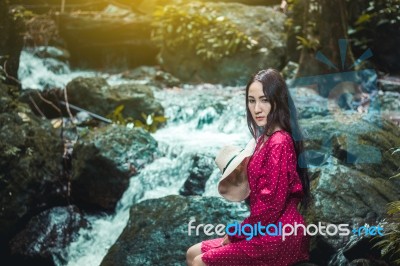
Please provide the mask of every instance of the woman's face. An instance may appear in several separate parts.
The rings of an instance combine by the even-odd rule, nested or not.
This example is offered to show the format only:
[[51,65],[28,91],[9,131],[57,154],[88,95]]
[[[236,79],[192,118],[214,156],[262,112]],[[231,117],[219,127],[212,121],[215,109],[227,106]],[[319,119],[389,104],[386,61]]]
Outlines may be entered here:
[[255,81],[250,85],[248,95],[248,107],[252,116],[253,120],[255,121],[258,126],[262,127],[266,126],[267,122],[267,117],[271,110],[271,105],[266,96],[264,95],[262,83],[258,82],[260,81]]

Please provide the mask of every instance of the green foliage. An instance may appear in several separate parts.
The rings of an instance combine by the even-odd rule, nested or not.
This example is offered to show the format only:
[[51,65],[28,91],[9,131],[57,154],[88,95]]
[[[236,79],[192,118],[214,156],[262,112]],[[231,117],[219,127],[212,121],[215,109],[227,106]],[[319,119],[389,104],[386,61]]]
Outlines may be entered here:
[[389,216],[388,221],[391,223],[389,231],[385,227],[385,233],[375,245],[376,247],[380,247],[382,249],[381,254],[383,256],[389,255],[389,259],[392,260],[393,265],[400,265],[400,201],[389,202],[388,206],[387,215]]
[[296,36],[297,41],[298,39],[298,44],[297,49],[300,50],[304,48],[315,51],[317,50],[319,46],[319,42],[318,39],[314,38],[311,38],[307,39],[300,36]]
[[4,151],[4,154],[8,156],[17,156],[18,154],[21,150],[20,148],[14,146],[6,145],[6,147]]
[[[393,264],[390,265],[400,265],[400,201],[396,201],[388,203],[387,214],[387,220],[390,224],[389,230],[385,229],[385,233],[383,237],[379,238],[379,241],[374,246],[379,247],[383,250],[381,252],[383,256],[389,255],[389,259],[391,259]],[[400,152],[400,148],[396,148],[392,155],[396,153]],[[400,173],[389,178],[400,178]]]
[[22,19],[24,20],[33,18],[36,15],[30,10],[28,10],[21,6],[17,6],[17,7],[12,9],[11,12],[12,15],[14,20]]
[[167,122],[167,118],[163,116],[157,116],[153,114],[146,115],[145,113],[141,113],[141,118],[144,120],[137,119],[131,118],[133,117],[124,118],[122,114],[123,108],[124,110],[124,105],[118,105],[111,114],[107,115],[107,117],[115,123],[123,125],[127,125],[128,123],[132,123],[135,127],[139,127],[144,129],[149,132],[153,133],[156,132],[156,131],[160,124]]
[[152,40],[156,42],[160,47],[165,47],[172,50],[178,50],[187,47],[192,50],[205,61],[215,61],[243,50],[251,50],[255,48],[258,42],[236,28],[226,17],[217,15],[215,10],[201,3],[192,3],[185,6],[176,6],[170,5],[158,8],[153,14],[153,23]]
[[147,131],[153,133],[157,130],[159,124],[164,123],[167,121],[166,117],[162,116],[156,116],[153,114],[147,115],[143,113],[141,113],[142,118],[147,122],[144,123],[139,120],[135,120],[134,122],[134,126],[143,128]]
[[392,26],[397,27],[396,25],[400,26],[400,0],[376,0],[372,1],[368,1],[368,5],[364,9],[360,15],[353,21],[351,22],[351,26],[349,29],[349,34],[352,35],[355,40],[354,44],[364,49],[368,48],[370,44],[376,33],[378,27],[385,26]]

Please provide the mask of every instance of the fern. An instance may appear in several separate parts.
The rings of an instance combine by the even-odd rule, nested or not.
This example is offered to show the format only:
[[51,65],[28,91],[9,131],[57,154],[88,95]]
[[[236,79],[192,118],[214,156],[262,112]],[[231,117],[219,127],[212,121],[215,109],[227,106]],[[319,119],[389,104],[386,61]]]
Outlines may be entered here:
[[[390,260],[392,260],[393,265],[400,265],[400,201],[395,201],[387,204],[387,214],[388,218],[387,219],[390,224],[388,230],[385,230],[384,236],[380,237],[378,242],[374,246],[381,248],[381,252],[383,256],[388,255]],[[400,173],[399,173],[389,178],[400,178]],[[394,154],[400,151],[400,148],[398,148],[391,154]]]

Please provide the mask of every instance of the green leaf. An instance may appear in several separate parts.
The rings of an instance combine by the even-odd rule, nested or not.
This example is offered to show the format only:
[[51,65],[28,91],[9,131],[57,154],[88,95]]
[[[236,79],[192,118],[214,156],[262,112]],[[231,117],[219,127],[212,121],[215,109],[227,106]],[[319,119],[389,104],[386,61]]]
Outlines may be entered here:
[[369,14],[364,14],[360,16],[359,16],[355,23],[355,25],[359,25],[370,21],[372,16]]

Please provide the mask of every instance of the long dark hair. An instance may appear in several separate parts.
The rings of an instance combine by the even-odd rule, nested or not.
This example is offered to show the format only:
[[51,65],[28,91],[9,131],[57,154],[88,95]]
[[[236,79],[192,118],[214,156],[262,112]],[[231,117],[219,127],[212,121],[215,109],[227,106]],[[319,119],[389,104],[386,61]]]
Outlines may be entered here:
[[[269,136],[272,132],[274,126],[279,126],[290,134],[293,141],[298,162],[296,169],[302,183],[304,195],[301,202],[301,206],[304,210],[307,208],[311,197],[310,192],[310,181],[307,166],[307,162],[304,151],[303,135],[298,123],[297,112],[293,101],[285,81],[279,72],[273,68],[260,71],[251,77],[246,87],[246,102],[247,124],[252,135],[256,140],[260,136],[265,135]],[[248,106],[248,100],[249,88],[253,82],[258,81],[262,84],[264,93],[271,105],[271,110],[267,117],[267,122],[266,126],[262,128],[258,127],[252,116]]]

